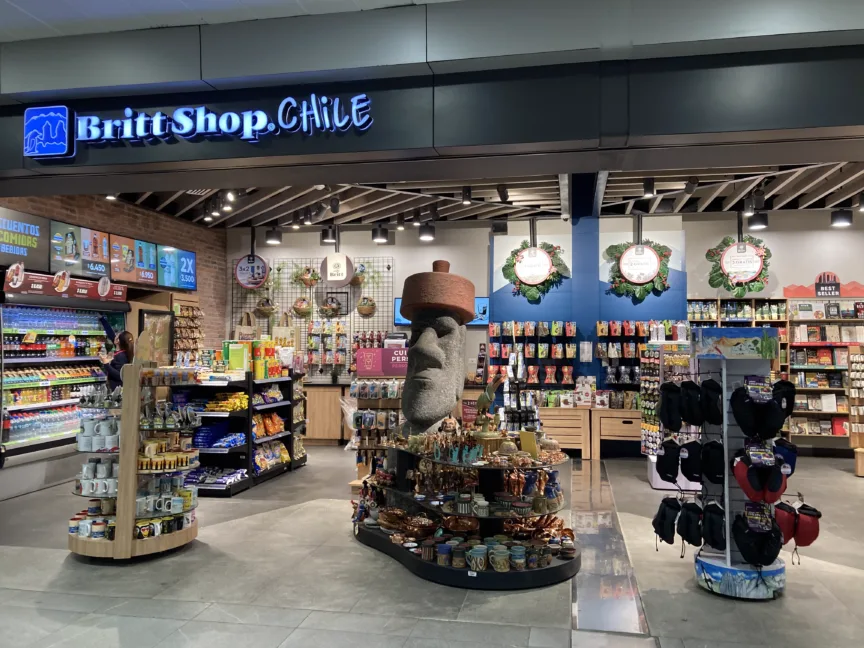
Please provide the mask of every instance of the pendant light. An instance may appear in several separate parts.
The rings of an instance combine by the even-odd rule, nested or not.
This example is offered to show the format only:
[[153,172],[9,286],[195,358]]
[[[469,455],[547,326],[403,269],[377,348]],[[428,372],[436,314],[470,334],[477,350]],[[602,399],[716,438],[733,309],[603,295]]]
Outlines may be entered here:
[[405,227],[405,217],[403,213],[400,213],[397,217],[396,225],[396,229],[399,231],[404,231]]
[[413,218],[412,225],[415,227],[421,227],[421,212],[419,208],[415,208],[413,212]]
[[464,186],[462,189],[462,205],[470,205],[472,201],[472,190],[470,186]]
[[266,231],[265,240],[266,244],[271,245],[280,245],[282,242],[282,232],[279,230],[274,228]]
[[385,227],[379,226],[375,226],[372,231],[372,239],[374,243],[379,244],[383,244],[388,242],[388,232]]
[[313,224],[312,223],[312,214],[311,207],[307,206],[304,213],[304,217],[303,224],[308,226]]
[[297,230],[301,229],[300,228],[300,220],[299,215],[297,211],[295,211],[292,216],[292,220],[291,225],[292,229]]
[[831,212],[830,221],[830,227],[841,228],[851,226],[853,221],[853,214],[851,210],[845,209],[839,209]]
[[425,223],[420,226],[419,233],[419,239],[424,242],[435,241],[435,226],[431,223]]
[[656,196],[655,187],[655,178],[647,178],[643,180],[643,198],[652,198]]
[[743,205],[743,215],[746,217],[752,217],[755,213],[754,205],[754,201],[752,197],[745,197]]
[[322,230],[321,237],[321,242],[325,244],[331,244],[336,242],[336,235],[335,230],[331,227],[326,227]]
[[765,212],[756,212],[747,221],[748,230],[754,231],[763,230],[768,227],[768,214]]

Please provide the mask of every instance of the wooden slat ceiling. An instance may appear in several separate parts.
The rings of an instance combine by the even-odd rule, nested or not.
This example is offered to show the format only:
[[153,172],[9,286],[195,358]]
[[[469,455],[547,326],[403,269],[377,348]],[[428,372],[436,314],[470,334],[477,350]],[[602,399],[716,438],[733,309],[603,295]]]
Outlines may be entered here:
[[[864,164],[853,162],[838,162],[798,166],[761,166],[728,168],[609,172],[602,203],[601,215],[652,214],[670,214],[704,212],[736,212],[743,209],[744,201],[760,190],[764,195],[764,211],[832,209],[857,205],[858,197],[864,190]],[[656,197],[644,198],[643,181],[648,178],[654,178]],[[687,184],[695,178],[696,185]]]
[[[311,211],[312,221],[315,225],[340,224],[355,225],[394,221],[401,213],[407,222],[418,217],[424,221],[431,218],[431,210],[437,209],[438,219],[449,221],[474,220],[502,220],[536,216],[561,216],[562,205],[559,175],[508,178],[396,183],[381,185],[334,185],[259,187],[232,190],[236,198],[229,204],[226,198],[228,189],[194,189],[181,191],[121,194],[117,197],[123,201],[210,227],[289,227],[295,214],[302,221],[307,209]],[[462,191],[466,186],[471,188],[471,203],[463,204]],[[219,210],[219,201],[230,206],[230,211]],[[506,190],[507,201],[501,199],[499,187]],[[211,215],[214,208],[219,215]]]

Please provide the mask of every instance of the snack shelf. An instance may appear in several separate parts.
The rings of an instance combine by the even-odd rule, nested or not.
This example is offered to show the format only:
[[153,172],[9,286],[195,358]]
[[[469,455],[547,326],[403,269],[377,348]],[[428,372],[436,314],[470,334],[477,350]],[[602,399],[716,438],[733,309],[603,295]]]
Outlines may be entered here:
[[296,404],[296,403],[289,400],[277,401],[279,402],[261,404],[252,406],[255,411],[263,411],[287,406],[291,405],[292,406]]
[[292,471],[306,465],[308,456],[309,455],[305,454],[303,456],[297,459],[292,458],[291,465],[291,469]]
[[287,430],[280,433],[270,436],[259,438],[254,439],[254,444],[260,444],[288,436],[292,435],[292,430]]
[[293,379],[289,376],[285,377],[281,377],[264,379],[254,379],[253,382],[256,385],[263,385],[290,381]]
[[208,497],[231,497],[252,487],[252,479],[247,477],[227,485],[213,484],[196,484],[199,492],[199,497],[203,496]]
[[279,463],[253,476],[253,480],[255,484],[261,483],[286,472],[290,470],[292,464],[288,463]]
[[43,409],[55,407],[61,407],[65,406],[76,405],[80,402],[78,398],[72,398],[74,399],[69,399],[39,403],[32,403],[6,406],[5,409],[10,412]]
[[849,434],[836,435],[830,434],[821,434],[799,433],[790,433],[790,436],[797,437],[807,437],[830,438],[849,438]]
[[244,418],[248,415],[246,410],[236,410],[232,411],[201,411],[196,413],[201,417],[222,418]]
[[223,448],[219,447],[215,448],[197,448],[200,454],[230,454],[247,452],[247,448],[245,444],[243,445]]
[[83,362],[87,361],[94,362],[100,361],[100,357],[96,356],[77,356],[73,357],[43,357],[21,358],[17,357],[13,358],[3,358],[3,364],[45,364],[62,363]]

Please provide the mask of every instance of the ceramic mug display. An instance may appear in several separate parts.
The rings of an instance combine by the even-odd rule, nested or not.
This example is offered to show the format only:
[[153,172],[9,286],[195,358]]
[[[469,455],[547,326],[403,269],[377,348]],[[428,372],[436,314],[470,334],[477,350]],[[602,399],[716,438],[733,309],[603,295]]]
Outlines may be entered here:
[[77,447],[78,451],[83,452],[92,452],[92,436],[87,436],[82,433],[77,434]]
[[93,418],[85,418],[81,420],[81,428],[83,436],[91,436],[95,435],[97,420]]
[[110,464],[101,463],[95,466],[95,477],[101,479],[107,479],[110,475]]
[[118,480],[115,478],[109,478],[105,480],[107,487],[107,491],[106,491],[109,496],[114,496],[117,494],[118,484]]
[[83,479],[94,479],[96,476],[96,464],[90,462],[82,464],[82,472],[81,474]]
[[79,483],[80,483],[80,495],[90,495],[94,494],[94,479],[88,478],[82,478]]
[[179,496],[173,496],[170,501],[170,512],[175,514],[183,512],[184,508],[184,498]]
[[113,419],[106,419],[96,424],[95,429],[97,435],[108,437],[114,434],[115,428]]
[[102,436],[91,436],[92,451],[97,452],[106,448],[106,438]]
[[113,434],[105,437],[105,448],[109,449],[119,448],[119,435]]

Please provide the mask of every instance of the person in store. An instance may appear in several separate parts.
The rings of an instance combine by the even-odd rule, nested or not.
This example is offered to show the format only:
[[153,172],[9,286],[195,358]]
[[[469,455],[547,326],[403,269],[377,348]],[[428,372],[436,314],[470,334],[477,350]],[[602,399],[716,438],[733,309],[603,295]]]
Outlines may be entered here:
[[130,363],[134,360],[134,340],[132,334],[126,330],[116,334],[105,316],[101,315],[100,320],[109,340],[113,340],[115,351],[112,358],[104,350],[100,355],[100,360],[107,377],[109,392],[114,390],[118,386],[122,386],[121,370],[124,365]]

